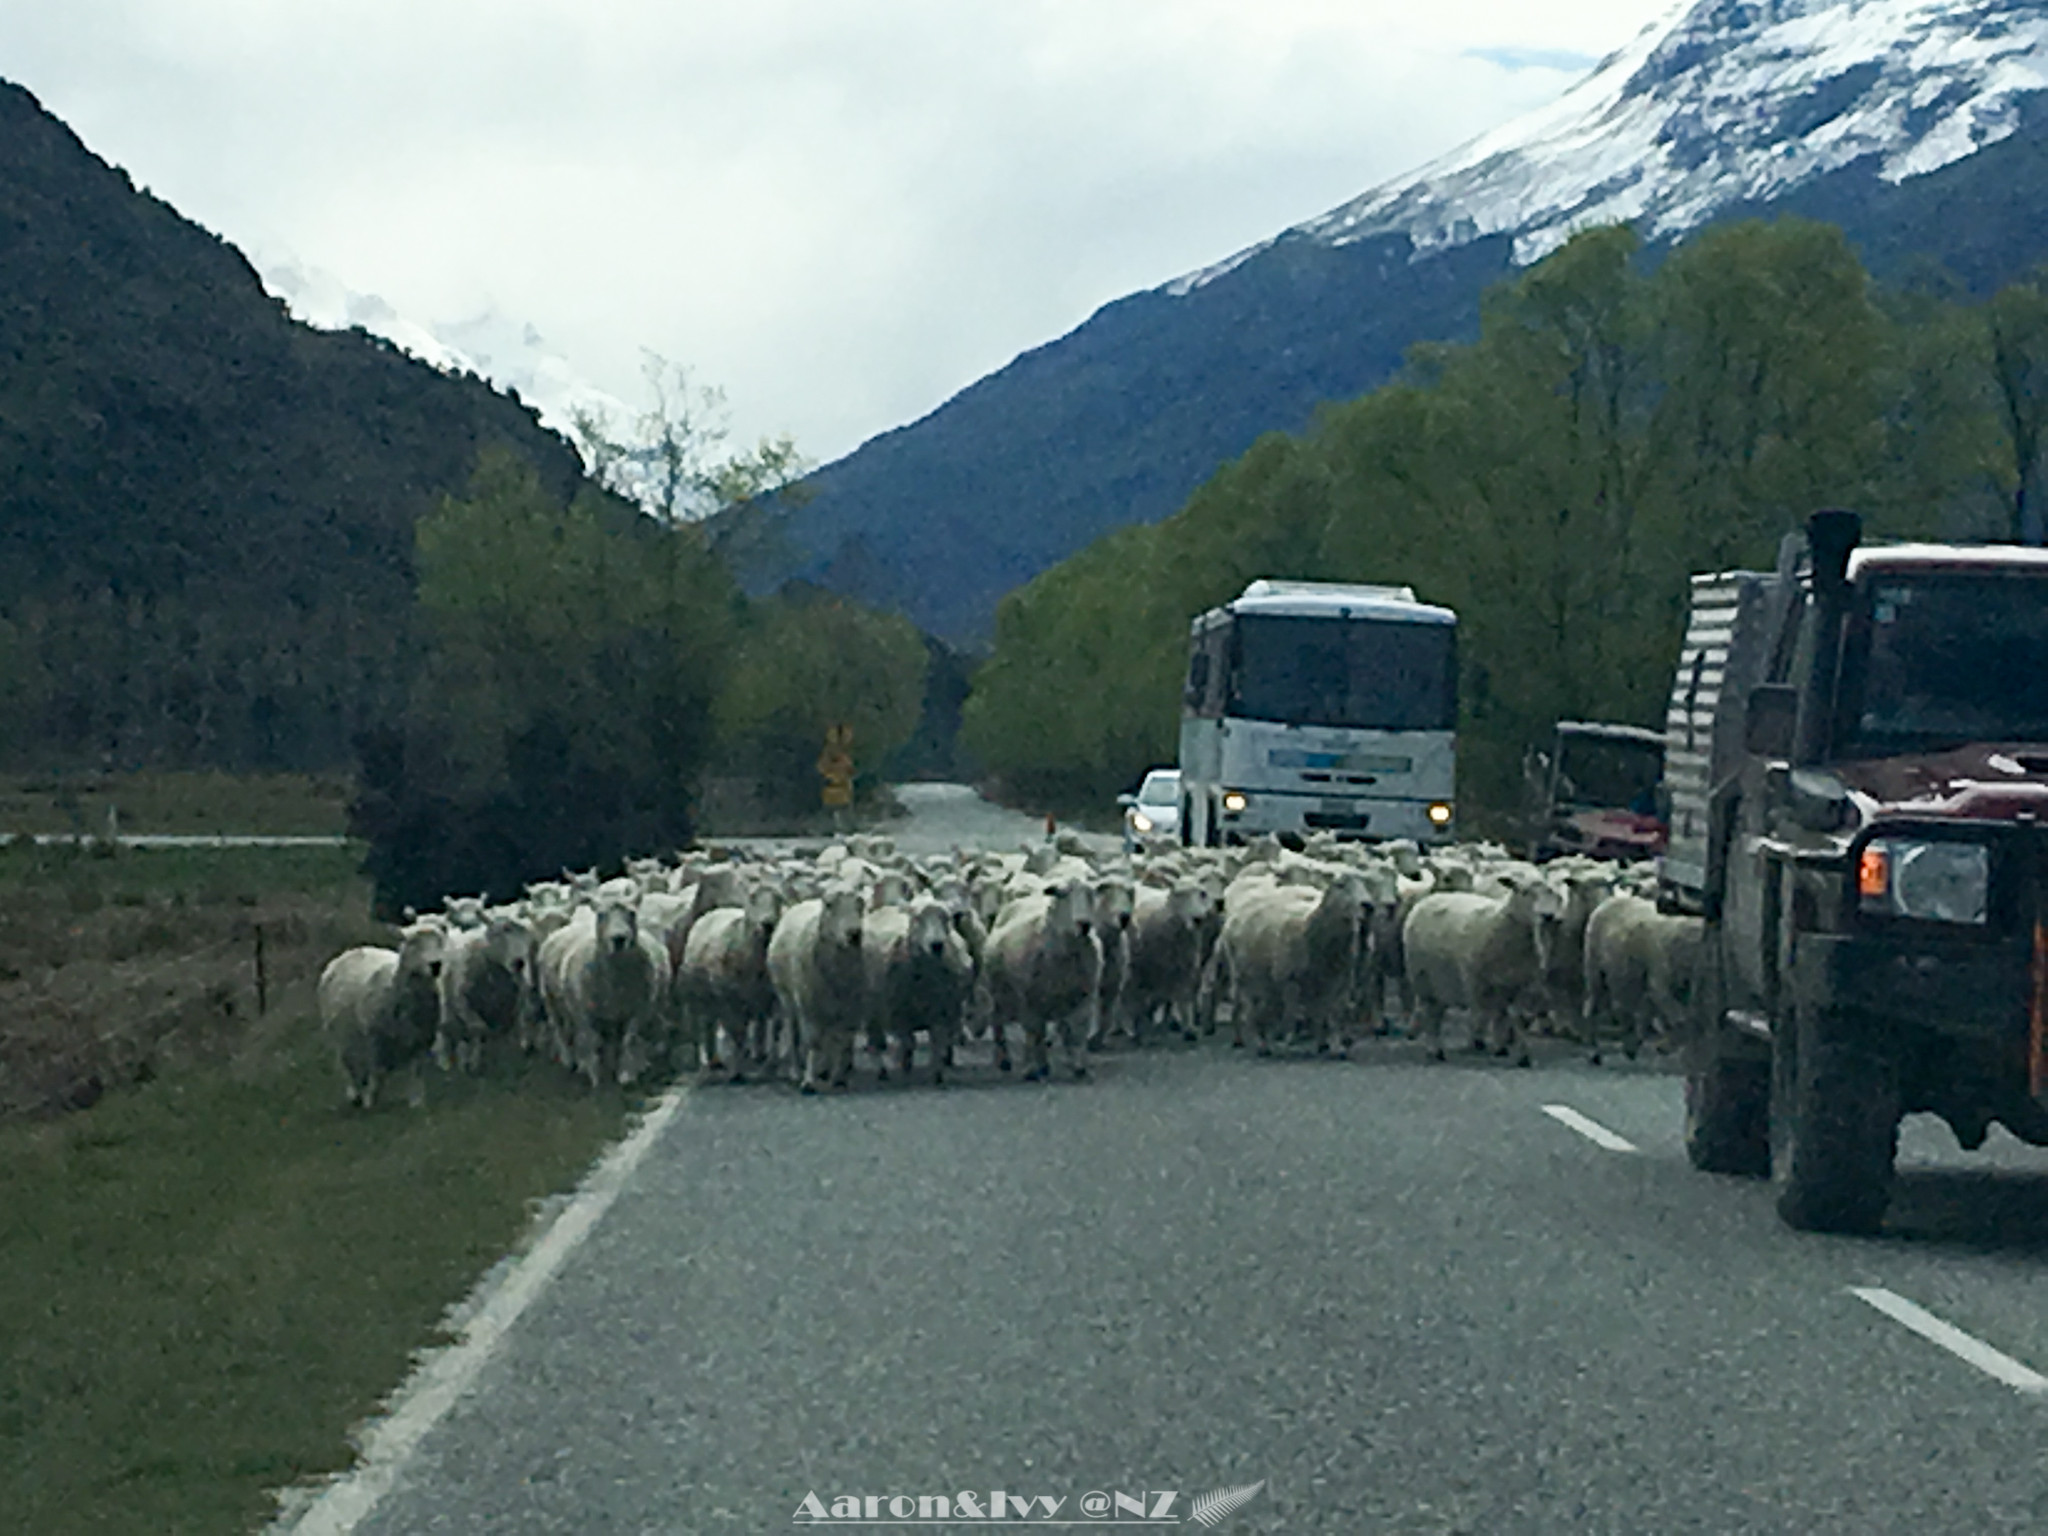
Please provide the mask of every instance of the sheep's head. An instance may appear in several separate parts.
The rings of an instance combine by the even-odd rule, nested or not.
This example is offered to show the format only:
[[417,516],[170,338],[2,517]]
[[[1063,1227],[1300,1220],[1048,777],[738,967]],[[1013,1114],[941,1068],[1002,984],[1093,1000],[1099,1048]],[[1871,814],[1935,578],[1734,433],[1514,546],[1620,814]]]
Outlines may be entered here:
[[1075,881],[1061,886],[1050,892],[1051,904],[1047,917],[1048,929],[1057,932],[1070,932],[1084,936],[1090,933],[1096,920],[1096,892],[1087,882]]
[[1173,887],[1168,896],[1168,910],[1177,919],[1192,927],[1198,927],[1211,918],[1217,907],[1216,895],[1210,887],[1202,883],[1183,883]]
[[1135,893],[1129,881],[1119,876],[1101,881],[1095,888],[1097,918],[1106,929],[1127,929],[1131,923],[1134,909]]
[[599,905],[596,914],[596,925],[598,948],[601,953],[623,953],[634,947],[638,936],[638,917],[636,909],[632,905],[619,901],[606,901]]
[[944,904],[934,899],[921,900],[910,912],[906,941],[911,954],[940,958],[945,954],[953,936],[952,915]]
[[439,977],[444,967],[447,939],[445,930],[438,922],[416,921],[403,931],[399,951],[399,969],[401,976],[422,976],[431,980]]
[[744,908],[747,922],[763,935],[772,934],[785,905],[780,890],[772,885],[762,884],[749,893]]
[[1547,879],[1540,876],[1520,883],[1509,898],[1510,907],[1529,924],[1539,966],[1546,971],[1550,969],[1554,952],[1559,947],[1568,903],[1566,895]]
[[819,934],[821,944],[842,949],[856,948],[860,945],[864,913],[864,904],[859,891],[844,886],[831,889],[822,899]]
[[534,945],[532,930],[525,921],[511,916],[492,919],[485,930],[484,951],[487,960],[501,966],[516,977],[525,977],[532,972]]

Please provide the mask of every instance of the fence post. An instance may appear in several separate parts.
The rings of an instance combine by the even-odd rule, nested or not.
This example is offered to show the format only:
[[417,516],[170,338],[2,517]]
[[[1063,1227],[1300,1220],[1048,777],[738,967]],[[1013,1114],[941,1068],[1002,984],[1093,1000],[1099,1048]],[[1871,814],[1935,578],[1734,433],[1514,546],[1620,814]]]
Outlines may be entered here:
[[267,973],[264,927],[260,923],[255,926],[255,973],[258,1011],[259,1017],[267,1013]]

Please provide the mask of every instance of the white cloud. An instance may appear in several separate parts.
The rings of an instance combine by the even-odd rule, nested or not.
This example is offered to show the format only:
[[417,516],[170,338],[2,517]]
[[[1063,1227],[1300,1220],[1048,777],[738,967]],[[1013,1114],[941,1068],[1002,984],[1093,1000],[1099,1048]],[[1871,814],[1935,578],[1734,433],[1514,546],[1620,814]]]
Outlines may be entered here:
[[1163,282],[1316,214],[1558,93],[1572,61],[1619,47],[1670,0],[1454,1],[1428,8],[1345,0],[845,0],[335,0],[319,5],[252,0],[0,0],[0,73],[31,88],[96,150],[191,216],[238,242],[283,247],[421,320],[454,321],[488,306],[534,326],[597,385],[633,398],[644,346],[685,362],[729,391],[740,437],[790,429],[813,456],[832,457],[905,420],[1124,293]]

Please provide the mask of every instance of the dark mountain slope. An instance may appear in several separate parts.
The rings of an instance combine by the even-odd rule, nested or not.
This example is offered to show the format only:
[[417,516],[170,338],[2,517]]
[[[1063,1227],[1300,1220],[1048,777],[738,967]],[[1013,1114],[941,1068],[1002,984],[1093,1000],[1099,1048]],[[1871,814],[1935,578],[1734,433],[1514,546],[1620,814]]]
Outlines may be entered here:
[[519,404],[475,377],[449,378],[361,332],[319,333],[290,320],[239,253],[99,161],[25,90],[0,81],[0,700],[31,729],[12,733],[0,750],[18,761],[326,766],[347,760],[349,733],[387,710],[402,682],[414,522],[442,492],[463,487],[483,445],[505,444],[565,491],[581,471],[574,451]]
[[1574,223],[1637,217],[1654,256],[1711,221],[1791,212],[1840,223],[1880,278],[1939,262],[1980,294],[2048,257],[2048,97],[2035,84],[2048,10],[2039,0],[1928,1],[1881,13],[1839,0],[1777,0],[1771,7],[1705,1],[1613,56],[1555,106],[1209,272],[1110,304],[1066,337],[1024,355],[914,424],[876,439],[817,475],[818,496],[791,519],[792,569],[890,605],[954,641],[985,636],[999,595],[1115,527],[1166,517],[1222,462],[1241,453],[1264,431],[1304,426],[1319,402],[1353,396],[1386,382],[1411,344],[1473,335],[1483,288],[1557,243]]

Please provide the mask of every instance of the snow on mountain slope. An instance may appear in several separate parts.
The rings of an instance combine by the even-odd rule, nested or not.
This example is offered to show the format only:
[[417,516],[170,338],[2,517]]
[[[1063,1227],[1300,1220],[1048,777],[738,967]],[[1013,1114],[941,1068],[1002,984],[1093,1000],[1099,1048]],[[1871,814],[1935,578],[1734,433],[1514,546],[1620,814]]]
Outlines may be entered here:
[[293,317],[321,329],[362,328],[389,341],[407,353],[445,372],[472,372],[517,395],[537,411],[545,425],[575,441],[573,422],[577,410],[593,410],[622,425],[636,414],[625,402],[580,377],[566,360],[550,350],[532,325],[520,325],[491,308],[460,322],[424,324],[405,317],[381,297],[354,292],[332,274],[275,249],[248,253],[269,293],[284,300]]
[[[1632,220],[1651,241],[1681,235],[1730,205],[1772,199],[1813,178],[1876,155],[1884,178],[1894,183],[1940,169],[2016,132],[2020,97],[2048,89],[2048,0],[1686,0],[1551,105],[1484,135],[1437,161],[1290,231],[1333,246],[1395,233],[1410,237],[1417,256],[1502,233],[1512,234],[1517,263],[1538,261],[1583,227]],[[1243,264],[1271,241],[1166,285],[1168,294],[1182,296]]]

